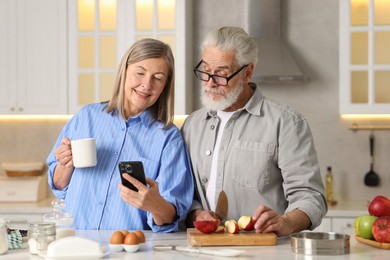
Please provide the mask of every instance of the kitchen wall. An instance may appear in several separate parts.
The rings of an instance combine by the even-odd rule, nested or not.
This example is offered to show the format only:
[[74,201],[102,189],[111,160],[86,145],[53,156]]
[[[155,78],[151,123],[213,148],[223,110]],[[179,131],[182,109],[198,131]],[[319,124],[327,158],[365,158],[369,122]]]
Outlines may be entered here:
[[[347,128],[354,122],[348,122],[341,120],[338,111],[339,94],[338,71],[338,0],[284,0],[285,37],[303,70],[307,73],[311,80],[307,83],[287,85],[261,85],[264,94],[282,103],[288,104],[303,114],[309,121],[314,137],[323,176],[327,166],[332,166],[335,180],[335,197],[339,200],[371,200],[376,193],[390,196],[390,131],[373,131],[376,139],[375,156],[375,171],[379,173],[382,181],[381,187],[372,188],[364,186],[363,182],[364,176],[369,170],[369,131],[361,131],[353,132]],[[0,162],[19,162],[40,161],[44,162],[65,122],[64,120],[40,120],[36,121],[0,120]],[[245,14],[245,1],[227,0],[195,0],[193,9],[194,23],[193,29],[194,37],[194,51],[188,55],[194,55],[194,65],[200,58],[198,47],[202,39],[210,29],[225,25],[246,27]],[[198,82],[194,80],[194,109],[200,107]]]

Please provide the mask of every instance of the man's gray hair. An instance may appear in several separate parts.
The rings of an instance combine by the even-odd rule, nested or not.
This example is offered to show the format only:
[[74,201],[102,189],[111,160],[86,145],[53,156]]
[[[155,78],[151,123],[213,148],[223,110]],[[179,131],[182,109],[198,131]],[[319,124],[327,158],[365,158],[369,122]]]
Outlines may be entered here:
[[214,46],[224,51],[232,51],[236,52],[236,61],[238,66],[242,66],[253,63],[256,67],[258,56],[258,49],[257,45],[255,41],[243,28],[237,27],[226,26],[214,30],[209,33],[203,41],[201,45],[201,51],[204,52],[205,48],[210,46]]

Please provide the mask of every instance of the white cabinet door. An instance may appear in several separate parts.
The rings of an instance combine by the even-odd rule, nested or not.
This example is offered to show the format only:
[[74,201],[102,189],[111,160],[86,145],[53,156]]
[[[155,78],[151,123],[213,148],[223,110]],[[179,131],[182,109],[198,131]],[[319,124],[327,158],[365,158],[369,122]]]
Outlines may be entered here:
[[15,59],[16,55],[15,45],[16,39],[16,22],[15,18],[16,8],[16,1],[4,0],[0,0],[0,34],[2,39],[0,41],[0,109],[0,113],[15,113],[16,105],[16,79],[15,75],[16,69]]
[[332,218],[332,231],[338,233],[352,235],[354,234],[354,222],[356,218],[338,218],[334,217],[336,218]]
[[313,230],[313,232],[330,232],[331,230],[331,226],[332,228],[331,223],[332,223],[331,218],[330,218],[324,217],[326,218],[323,218],[321,223],[318,227]]
[[66,6],[66,1],[58,0],[3,0],[0,2],[1,8],[1,18],[0,32],[5,41],[1,43],[1,54],[5,59],[0,62],[1,70],[0,79],[1,85],[0,90],[2,94],[0,112],[2,114],[67,114],[67,73]]

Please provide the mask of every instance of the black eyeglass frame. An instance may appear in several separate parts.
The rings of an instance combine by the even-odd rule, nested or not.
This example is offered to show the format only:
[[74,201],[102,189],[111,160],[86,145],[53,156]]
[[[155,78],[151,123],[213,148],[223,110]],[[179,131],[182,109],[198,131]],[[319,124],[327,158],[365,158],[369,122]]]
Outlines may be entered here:
[[[249,65],[247,64],[243,66],[238,70],[228,77],[226,77],[214,74],[210,74],[203,71],[198,70],[203,61],[202,59],[195,67],[193,70],[196,77],[198,79],[206,82],[210,80],[211,77],[213,81],[213,82],[219,85],[223,86],[227,86],[229,81],[246,67]],[[216,81],[214,77],[220,78],[226,80],[226,84],[221,84],[217,82]],[[197,72],[202,73],[208,76],[208,79],[206,80],[198,76]]]

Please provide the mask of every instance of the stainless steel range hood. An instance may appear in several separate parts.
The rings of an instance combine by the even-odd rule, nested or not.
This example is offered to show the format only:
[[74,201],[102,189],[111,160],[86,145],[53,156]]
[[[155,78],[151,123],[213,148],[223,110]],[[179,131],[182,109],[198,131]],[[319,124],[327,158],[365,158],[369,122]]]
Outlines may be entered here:
[[256,66],[252,81],[258,83],[295,83],[307,81],[309,79],[304,74],[296,62],[282,38],[281,31],[282,22],[281,11],[281,0],[247,0],[248,30],[249,34],[256,39],[259,49],[259,57],[257,66]]

